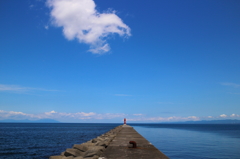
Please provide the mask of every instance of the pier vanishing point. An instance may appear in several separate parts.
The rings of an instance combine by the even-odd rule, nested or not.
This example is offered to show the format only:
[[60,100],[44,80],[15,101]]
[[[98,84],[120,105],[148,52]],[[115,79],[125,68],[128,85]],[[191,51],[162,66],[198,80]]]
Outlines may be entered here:
[[100,136],[85,143],[79,145],[75,145],[71,148],[67,149],[58,156],[50,156],[50,159],[170,159],[141,135],[132,127],[126,124],[126,119],[124,119],[124,124],[119,126]]

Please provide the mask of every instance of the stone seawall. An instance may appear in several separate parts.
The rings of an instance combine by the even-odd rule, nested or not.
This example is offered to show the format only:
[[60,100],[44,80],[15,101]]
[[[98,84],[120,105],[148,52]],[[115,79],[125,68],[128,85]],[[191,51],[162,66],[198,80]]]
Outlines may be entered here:
[[49,159],[97,159],[101,157],[99,157],[108,146],[112,140],[116,137],[117,133],[122,130],[122,125],[121,125],[100,136],[89,141],[85,143],[80,144],[76,144],[71,148],[66,149],[66,151],[62,152],[60,155],[56,156],[50,156]]
[[159,150],[141,135],[132,127],[128,125],[123,125],[121,131],[117,133],[117,134],[111,142],[105,151],[101,155],[101,159],[169,159],[168,157]]

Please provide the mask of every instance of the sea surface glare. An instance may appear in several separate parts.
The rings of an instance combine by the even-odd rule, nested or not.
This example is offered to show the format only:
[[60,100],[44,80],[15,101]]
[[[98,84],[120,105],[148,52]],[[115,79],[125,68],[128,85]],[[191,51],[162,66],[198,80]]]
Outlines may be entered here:
[[[230,124],[214,124],[216,125],[208,124],[128,124],[135,128],[140,134],[171,159],[240,159],[240,125]],[[76,144],[80,144],[107,132],[121,124],[91,124],[69,123],[56,123],[52,124],[42,123],[0,123],[0,159],[47,159],[53,155],[57,155]]]

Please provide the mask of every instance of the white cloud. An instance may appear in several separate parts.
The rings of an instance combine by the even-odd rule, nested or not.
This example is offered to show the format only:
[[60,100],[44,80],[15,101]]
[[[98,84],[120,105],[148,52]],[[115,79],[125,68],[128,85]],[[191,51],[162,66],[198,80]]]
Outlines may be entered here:
[[16,111],[8,111],[0,110],[0,120],[7,119],[13,119],[17,120],[26,119],[32,120],[43,119],[48,119],[46,118],[54,119],[60,121],[68,121],[68,120],[81,122],[79,121],[84,120],[89,120],[87,121],[96,120],[106,120],[110,119],[112,122],[112,119],[120,119],[127,118],[127,122],[128,121],[157,122],[168,122],[189,121],[197,121],[202,120],[207,118],[211,118],[213,120],[221,118],[228,118],[226,117],[233,118],[240,118],[240,115],[236,114],[233,114],[228,116],[224,114],[215,117],[211,116],[205,117],[190,116],[186,117],[175,116],[165,117],[145,117],[145,115],[141,114],[137,114],[129,115],[122,113],[103,113],[103,114],[92,112],[81,112],[71,113],[61,112],[57,112],[53,110],[52,111],[38,114],[30,114],[22,112]]
[[125,37],[131,36],[130,32],[130,28],[125,24],[123,22],[115,13],[115,11],[110,12],[110,11],[104,13],[100,13],[95,9],[96,5],[93,0],[47,0],[47,6],[52,9],[50,14],[52,22],[55,26],[63,28],[63,33],[65,37],[69,40],[77,39],[81,43],[85,43],[90,45],[90,50],[88,51],[94,54],[102,54],[110,50],[109,44],[107,43],[106,38],[113,34],[117,34],[121,36],[127,36]]
[[14,115],[24,115],[22,116],[26,115],[28,115],[22,112],[18,112],[10,111],[9,114]]
[[237,116],[235,115],[237,114],[233,114],[229,116],[234,117]]
[[236,88],[239,87],[240,87],[240,84],[233,83],[225,82],[226,83],[221,83],[221,85],[227,86],[231,86]]
[[219,116],[223,118],[227,117],[227,115],[223,114]]
[[0,110],[0,119],[10,119],[8,118],[13,119],[18,119],[29,118],[33,117],[32,114],[28,114],[21,112],[12,111],[8,111]]
[[47,115],[51,115],[55,113],[58,113],[56,112],[53,110],[54,111],[46,112],[44,113]]
[[189,119],[190,119],[195,121],[196,119],[196,121],[199,120],[200,120],[200,118],[195,116],[190,116],[186,118]]
[[0,110],[0,119],[26,119],[33,120],[49,118],[57,120],[63,120],[67,118],[72,119],[107,119],[122,118],[126,116],[126,115],[122,113],[110,114],[112,113],[99,114],[92,112],[87,113],[85,112],[68,113],[62,112],[57,112],[53,110],[49,112],[47,112],[40,114],[29,114],[21,112],[12,111],[8,111]]
[[80,112],[78,113],[76,113],[76,115],[85,116],[93,116],[97,114],[92,112],[88,113]]
[[231,117],[240,117],[240,115],[236,114],[232,114],[232,115],[229,116]]
[[141,118],[132,118],[127,120],[130,121],[144,121],[159,122],[166,122],[181,121],[195,121],[200,120],[200,118],[195,116],[183,117],[179,117],[174,116],[170,117],[157,117]]
[[107,52],[111,49],[110,48],[108,44],[103,44],[105,45],[101,46],[95,47],[97,46],[93,46],[89,47],[92,49],[89,49],[89,52],[91,52],[95,54],[97,54],[101,53],[99,54]]

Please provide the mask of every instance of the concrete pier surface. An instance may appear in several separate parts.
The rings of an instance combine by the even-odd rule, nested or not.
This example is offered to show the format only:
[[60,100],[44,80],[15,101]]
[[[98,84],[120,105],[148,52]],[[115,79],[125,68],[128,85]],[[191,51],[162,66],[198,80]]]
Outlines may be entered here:
[[[123,125],[122,129],[118,132],[116,136],[111,142],[108,147],[104,151],[100,158],[105,159],[169,159],[169,158],[156,148],[148,141],[142,136],[132,127],[128,125]],[[137,145],[137,147],[136,148],[132,148],[132,144],[129,144],[129,141],[135,141]]]

